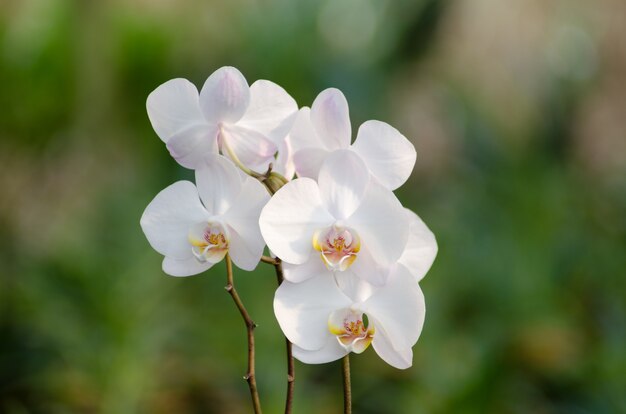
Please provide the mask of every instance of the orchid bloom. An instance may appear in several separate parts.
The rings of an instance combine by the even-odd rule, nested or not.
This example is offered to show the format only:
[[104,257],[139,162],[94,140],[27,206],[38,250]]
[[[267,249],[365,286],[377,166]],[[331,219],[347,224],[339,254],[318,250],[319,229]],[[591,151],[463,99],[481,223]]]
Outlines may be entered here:
[[394,190],[401,186],[410,176],[416,160],[416,152],[414,146],[396,129],[384,122],[373,120],[367,121],[360,126],[354,143],[350,145],[352,132],[348,104],[342,92],[337,89],[330,88],[321,92],[314,101],[310,109],[305,107],[300,110],[290,132],[290,141],[293,151],[293,161],[298,176],[316,179],[323,163],[334,151],[348,149],[354,152],[365,162],[371,175],[381,184],[390,190]]
[[384,284],[390,266],[399,259],[407,243],[409,228],[409,217],[393,193],[372,179],[362,159],[352,151],[342,150],[331,154],[320,171],[318,182],[308,178],[302,178],[289,182],[275,194],[264,208],[260,217],[261,232],[270,250],[283,261],[285,279],[294,282],[300,282],[322,272],[343,272],[349,268],[361,277],[377,285]]
[[260,211],[269,198],[267,191],[256,179],[244,176],[228,159],[218,155],[209,155],[202,165],[196,170],[196,185],[188,181],[179,181],[162,190],[147,207],[141,219],[141,226],[150,244],[156,251],[165,256],[163,263],[163,271],[172,276],[188,276],[197,274],[206,270],[229,254],[236,265],[245,270],[253,270],[259,262],[265,245],[258,226]]
[[425,314],[425,304],[421,289],[407,269],[399,264],[390,274],[386,285],[377,288],[349,273],[340,273],[331,278],[321,273],[300,283],[283,282],[276,292],[274,300],[275,315],[284,334],[293,344],[293,355],[303,363],[319,364],[336,360],[352,352],[359,354],[372,345],[376,352],[385,362],[399,369],[406,369],[412,365],[412,346],[417,342],[423,326]]
[[172,155],[183,166],[193,170],[201,165],[208,155],[220,152],[237,163],[256,171],[265,171],[274,159],[277,149],[282,146],[298,109],[296,102],[284,89],[272,82],[260,79],[249,86],[245,78],[235,67],[223,67],[210,74],[199,94],[195,86],[186,79],[173,79],[161,85],[150,94],[147,100],[147,113],[154,129]]

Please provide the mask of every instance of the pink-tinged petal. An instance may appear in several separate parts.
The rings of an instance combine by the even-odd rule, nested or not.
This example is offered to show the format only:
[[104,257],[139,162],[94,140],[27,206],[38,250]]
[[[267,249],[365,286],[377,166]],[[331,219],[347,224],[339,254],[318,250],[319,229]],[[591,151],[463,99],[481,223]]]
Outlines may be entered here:
[[265,244],[259,228],[259,219],[261,211],[270,199],[270,197],[265,188],[259,181],[247,176],[239,194],[229,210],[225,212],[222,218],[232,231],[230,233],[230,245],[229,252],[235,264],[240,268],[246,270],[253,270],[259,262],[262,255]]
[[326,344],[320,349],[311,351],[298,347],[297,345],[293,345],[293,356],[301,362],[308,364],[319,364],[331,362],[342,358],[349,353],[342,347],[341,347],[334,336],[329,336]]
[[329,155],[323,164],[320,170],[318,180],[321,196],[325,207],[334,217],[340,220],[346,219],[354,213],[360,205],[363,199],[370,180],[368,171],[366,166],[360,157],[352,151],[346,150],[338,150]]
[[307,178],[300,178],[285,185],[272,197],[262,211],[260,218],[260,224],[261,232],[270,250],[284,261],[294,264],[302,264],[307,261],[313,250],[312,239],[316,230],[328,226],[334,222],[334,218],[323,208],[318,186],[316,182]]
[[264,80],[258,80],[250,86],[250,103],[244,115],[236,124],[262,134],[270,140],[277,146],[283,141],[291,128],[296,116],[298,109],[296,101],[280,86],[270,81]]
[[203,160],[209,156],[218,152],[217,139],[217,127],[210,125],[196,125],[182,130],[171,136],[166,145],[173,158],[181,165],[190,169],[196,169],[202,164]]
[[372,175],[383,185],[391,190],[395,190],[407,181],[412,171],[416,160],[416,152],[413,144],[404,137],[398,130],[383,122],[371,120],[362,124],[358,132],[357,137],[352,147],[354,151],[360,155],[367,165]]
[[[372,341],[372,346],[381,359],[390,365],[398,369],[406,369],[412,366],[412,361],[413,355],[412,348],[408,348],[399,350],[394,349],[386,334],[382,329],[378,329]],[[371,322],[375,323],[377,322],[373,321]]]
[[346,220],[346,224],[355,229],[361,238],[361,244],[368,249],[375,261],[382,267],[389,267],[400,257],[407,243],[409,228],[409,220],[401,204],[392,192],[378,183],[371,180],[358,209]]
[[305,148],[315,148],[328,150],[324,145],[324,144],[317,135],[312,123],[310,114],[311,110],[307,107],[304,107],[299,110],[289,133],[291,143],[294,153]]
[[404,350],[411,347],[417,342],[423,327],[425,315],[425,303],[421,289],[407,269],[400,265],[390,276],[386,284],[375,292],[358,308],[375,320],[377,333],[383,330],[394,350]]
[[152,247],[162,255],[182,260],[193,257],[191,246],[188,240],[188,234],[191,228],[198,223],[206,221],[209,215],[202,205],[200,201],[196,187],[190,181],[179,181],[162,190],[145,209],[140,221],[142,229]]
[[222,67],[211,74],[204,84],[199,97],[200,107],[207,121],[218,124],[220,122],[233,123],[241,119],[249,106],[250,98],[250,89],[246,80],[239,70],[233,67]]
[[349,117],[349,110],[347,101],[342,92],[334,88],[330,88],[321,92],[314,101],[311,108],[311,120],[318,137],[324,144],[325,148],[329,150],[344,149],[349,147],[351,140],[351,125]]
[[196,169],[195,177],[199,195],[207,210],[212,215],[222,215],[231,207],[241,192],[243,180],[238,171],[238,169],[231,161],[224,157],[217,154],[209,154]]
[[174,135],[181,131],[193,126],[206,123],[203,115],[200,110],[199,101],[199,97],[197,89],[192,83],[185,79],[178,78],[166,82],[158,87],[148,96],[146,104],[149,119],[155,131],[162,141],[167,142]]
[[332,273],[325,266],[323,261],[318,254],[312,254],[306,262],[302,264],[295,265],[287,262],[283,262],[283,271],[285,280],[287,280],[293,283],[300,283],[314,276],[327,273],[328,277],[332,277]]
[[407,214],[410,218],[411,224],[410,223],[409,237],[404,251],[398,262],[406,267],[418,282],[424,277],[432,265],[439,249],[434,235],[426,225],[415,213],[410,210],[406,209]]
[[363,245],[357,257],[350,269],[357,277],[375,286],[381,286],[385,284],[391,268],[378,264],[374,259],[368,248]]
[[319,148],[304,148],[294,153],[293,161],[298,177],[308,177],[317,180],[321,166],[330,153],[327,150]]
[[222,127],[222,153],[232,159],[233,157],[230,152],[232,151],[237,159],[247,167],[256,170],[266,170],[269,163],[273,161],[277,148],[273,142],[260,133],[244,127],[236,125],[226,125]]
[[331,334],[328,327],[328,319],[333,311],[351,306],[351,300],[338,289],[333,277],[323,273],[298,284],[285,281],[277,289],[274,300],[274,312],[281,328],[286,337],[294,344],[306,350],[320,350],[326,343]]
[[193,256],[186,259],[175,259],[171,257],[165,257],[162,264],[163,271],[170,276],[181,277],[196,275],[205,271],[212,267],[214,263],[208,261],[206,262],[200,262]]

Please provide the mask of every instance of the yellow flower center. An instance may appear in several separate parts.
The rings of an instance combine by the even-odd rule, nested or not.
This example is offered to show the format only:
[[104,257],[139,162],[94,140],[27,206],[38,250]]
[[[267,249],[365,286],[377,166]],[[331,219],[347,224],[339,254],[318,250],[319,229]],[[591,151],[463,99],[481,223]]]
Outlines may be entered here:
[[198,261],[216,263],[222,260],[228,251],[229,243],[224,229],[220,223],[202,223],[192,228],[188,235],[188,239],[192,247],[192,252]]
[[336,271],[344,271],[356,260],[360,247],[360,239],[354,230],[336,225],[316,231],[313,237],[313,245],[314,249],[320,252],[320,256],[329,270]]

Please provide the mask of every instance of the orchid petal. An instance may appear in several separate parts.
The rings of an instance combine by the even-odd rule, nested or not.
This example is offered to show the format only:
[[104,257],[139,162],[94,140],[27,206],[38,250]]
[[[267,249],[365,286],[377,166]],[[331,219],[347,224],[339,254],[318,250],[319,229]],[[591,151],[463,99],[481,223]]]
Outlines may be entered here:
[[293,150],[295,152],[305,148],[318,148],[327,150],[317,134],[312,124],[310,115],[311,111],[309,107],[303,107],[298,111],[288,136],[292,137],[291,138]]
[[317,180],[320,169],[325,159],[328,157],[329,153],[327,150],[320,148],[305,148],[294,153],[293,157],[293,161],[297,175],[300,177],[308,177]]
[[352,301],[338,289],[333,277],[326,274],[322,274],[297,284],[285,281],[277,289],[274,300],[274,312],[281,328],[287,338],[296,345],[306,350],[320,350],[326,343],[327,339],[331,334],[328,327],[328,319],[330,314],[337,309],[345,308],[351,305]]
[[359,206],[365,194],[369,181],[369,173],[366,166],[360,157],[351,151],[347,150],[339,150],[334,152],[327,158],[319,172],[318,182],[322,199],[327,210],[337,219],[343,220],[350,216]]
[[166,256],[163,261],[162,266],[163,271],[170,276],[183,277],[195,275],[204,272],[214,265],[214,263],[208,261],[204,262],[200,262],[193,256],[186,259],[177,259]]
[[270,197],[263,185],[257,180],[250,177],[246,177],[239,194],[229,210],[225,212],[222,218],[232,231],[230,235],[230,242],[229,253],[237,266],[242,269],[247,270],[253,270],[259,262],[262,255],[265,244],[259,228],[259,218],[261,210],[266,204]]
[[236,124],[238,125],[260,133],[270,140],[278,147],[290,130],[298,111],[298,107],[296,101],[280,86],[270,81],[264,80],[258,80],[250,86],[250,102],[246,112],[243,116]]
[[222,122],[233,123],[241,119],[249,105],[250,99],[250,89],[246,80],[239,70],[233,67],[222,67],[211,74],[204,84],[200,93],[199,101],[201,110],[206,120],[216,124]]
[[409,141],[397,130],[386,123],[374,120],[370,120],[361,125],[352,148],[356,153],[360,155],[367,165],[372,175],[382,184],[390,190],[394,190],[406,182],[412,171],[416,160],[416,152],[413,144]]
[[381,286],[385,284],[390,270],[389,267],[377,263],[366,245],[362,245],[361,249],[358,254],[357,258],[351,266],[350,270],[361,279],[366,281],[375,286]]
[[326,343],[321,349],[315,350],[306,350],[296,345],[293,345],[292,351],[295,358],[304,363],[309,364],[319,364],[331,362],[339,359],[350,353],[342,347],[333,335],[329,335]]
[[312,240],[314,233],[317,229],[329,226],[335,219],[323,208],[318,186],[316,182],[307,178],[301,178],[288,183],[273,196],[261,212],[260,221],[261,232],[269,248],[282,260],[294,264],[301,264],[307,261],[313,249]]
[[368,188],[357,210],[346,221],[347,225],[355,229],[361,238],[362,245],[367,247],[376,262],[383,267],[387,267],[396,262],[402,253],[408,240],[409,220],[401,204],[392,192],[374,181],[370,180]]
[[166,82],[155,89],[147,98],[146,106],[149,118],[154,130],[162,141],[167,143],[170,138],[182,130],[188,129],[191,126],[206,123],[203,115],[200,110],[198,92],[196,87],[192,83],[185,79],[178,78]]
[[348,104],[346,98],[340,90],[334,88],[330,88],[321,92],[314,101],[311,108],[311,120],[318,137],[323,143],[327,150],[344,149],[349,147],[351,139],[351,127]]
[[262,134],[256,131],[237,125],[226,125],[222,127],[222,153],[232,159],[233,155],[229,153],[232,151],[237,159],[247,167],[253,169],[266,169],[270,162],[274,161],[274,155],[277,150],[276,145]]
[[171,136],[166,145],[173,158],[181,165],[190,169],[196,169],[210,154],[218,153],[217,138],[217,129],[214,125],[202,124],[197,124],[179,131]]
[[165,256],[170,256],[176,259],[185,259],[193,257],[188,239],[188,232],[193,225],[207,220],[208,214],[200,201],[196,187],[190,181],[179,181],[169,186],[160,192],[145,209],[140,221],[141,226],[150,244],[156,251]]
[[283,262],[283,272],[285,280],[287,280],[293,283],[300,283],[314,276],[327,273],[329,277],[332,277],[332,273],[326,268],[322,259],[316,254],[312,254],[306,262],[302,264],[295,265],[287,262]]
[[376,325],[377,335],[382,329],[385,333],[394,350],[403,350],[411,347],[417,342],[423,326],[425,315],[425,304],[423,295],[421,290],[406,268],[400,265],[390,276],[386,284],[371,295],[359,308],[377,321]]
[[216,154],[208,155],[197,169],[195,175],[197,187],[200,197],[208,212],[212,215],[221,215],[230,208],[240,193],[242,186],[242,179],[239,174],[236,166],[230,161],[224,157]]
[[405,209],[411,221],[408,240],[404,251],[398,261],[408,269],[418,282],[424,277],[432,265],[439,249],[434,235],[426,225],[412,210]]
[[[386,333],[381,329],[377,329],[372,342],[372,346],[381,359],[390,365],[398,369],[406,369],[412,366],[413,351],[411,347],[399,350],[394,349]],[[376,324],[376,320],[370,317],[370,322]]]
[[295,165],[293,159],[293,152],[290,138],[288,135],[279,146],[277,155],[273,170],[274,171],[280,174],[288,180],[292,179],[295,173]]

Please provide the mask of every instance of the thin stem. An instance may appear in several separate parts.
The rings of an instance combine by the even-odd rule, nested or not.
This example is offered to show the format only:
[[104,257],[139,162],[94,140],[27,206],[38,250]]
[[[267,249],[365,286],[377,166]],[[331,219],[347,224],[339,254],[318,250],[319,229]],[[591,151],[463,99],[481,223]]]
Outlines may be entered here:
[[256,381],[255,370],[255,347],[254,330],[257,326],[250,317],[234,286],[232,262],[228,253],[225,258],[227,271],[227,284],[225,288],[227,292],[231,295],[243,319],[244,319],[247,331],[248,351],[248,369],[244,378],[248,383],[255,414],[261,414],[262,412]]
[[280,259],[267,256],[262,256],[261,259],[262,262],[275,266],[281,263]]
[[[292,414],[292,409],[293,397],[295,385],[295,365],[293,356],[292,351],[292,344],[285,336],[287,359],[287,392],[285,406],[285,414]],[[279,258],[278,261],[275,265],[275,267],[278,285],[279,285],[284,281],[282,265]]]
[[351,393],[351,387],[350,368],[349,353],[343,357],[342,362],[343,381],[344,401],[344,414],[352,414]]

